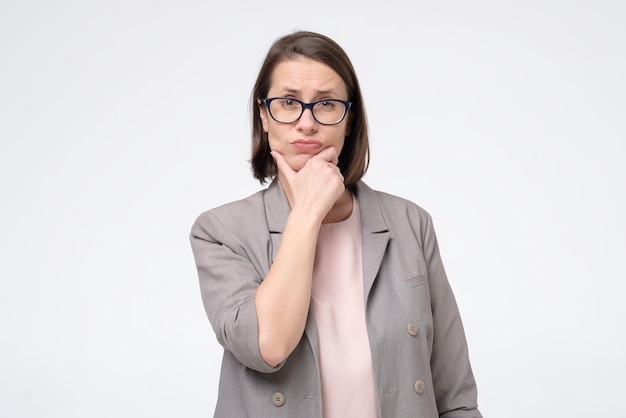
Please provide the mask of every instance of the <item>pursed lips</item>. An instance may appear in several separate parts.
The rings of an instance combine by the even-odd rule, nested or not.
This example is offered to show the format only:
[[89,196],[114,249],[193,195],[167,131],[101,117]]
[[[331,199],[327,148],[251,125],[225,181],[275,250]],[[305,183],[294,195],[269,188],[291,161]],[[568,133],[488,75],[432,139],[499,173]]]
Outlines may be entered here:
[[322,144],[320,141],[311,139],[298,139],[294,141],[291,144],[294,148],[305,151],[317,150],[321,148]]

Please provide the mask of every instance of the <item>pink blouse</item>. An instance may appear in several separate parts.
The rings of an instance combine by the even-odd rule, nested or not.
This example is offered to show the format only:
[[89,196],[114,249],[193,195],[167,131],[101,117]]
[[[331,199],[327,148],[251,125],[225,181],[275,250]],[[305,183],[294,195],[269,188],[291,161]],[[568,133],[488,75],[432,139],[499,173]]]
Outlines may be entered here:
[[354,197],[353,211],[349,218],[340,222],[322,225],[318,238],[312,285],[312,305],[319,336],[320,361],[323,413],[324,418],[344,418],[348,417],[371,418],[378,418],[378,403],[365,317],[362,262],[361,229],[360,211]]

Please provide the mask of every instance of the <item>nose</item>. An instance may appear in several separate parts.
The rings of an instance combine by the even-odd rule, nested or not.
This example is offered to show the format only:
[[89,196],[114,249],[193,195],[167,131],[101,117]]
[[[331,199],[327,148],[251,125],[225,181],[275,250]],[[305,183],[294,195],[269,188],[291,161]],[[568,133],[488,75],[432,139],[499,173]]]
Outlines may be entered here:
[[317,122],[314,118],[311,109],[305,109],[303,113],[297,122],[297,128],[302,131],[307,132],[315,131],[317,128]]

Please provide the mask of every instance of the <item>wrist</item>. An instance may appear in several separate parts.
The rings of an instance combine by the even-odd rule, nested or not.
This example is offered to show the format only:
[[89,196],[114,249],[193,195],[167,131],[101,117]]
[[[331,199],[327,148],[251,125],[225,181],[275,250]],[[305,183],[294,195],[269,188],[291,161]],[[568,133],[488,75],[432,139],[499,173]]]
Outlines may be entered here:
[[319,229],[320,226],[326,214],[317,213],[309,208],[305,208],[298,205],[294,205],[291,210],[289,217],[289,221],[301,227],[308,227],[312,228]]

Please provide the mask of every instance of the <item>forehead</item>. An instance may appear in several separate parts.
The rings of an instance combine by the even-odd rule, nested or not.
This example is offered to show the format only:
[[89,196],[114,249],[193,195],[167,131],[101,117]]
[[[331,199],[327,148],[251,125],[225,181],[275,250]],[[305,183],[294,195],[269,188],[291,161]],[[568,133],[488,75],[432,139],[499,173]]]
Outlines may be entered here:
[[342,96],[341,98],[347,99],[347,89],[345,84],[339,74],[326,64],[304,57],[297,57],[279,62],[273,69],[272,74],[270,88],[270,95],[290,93],[294,94],[307,95],[332,94]]

